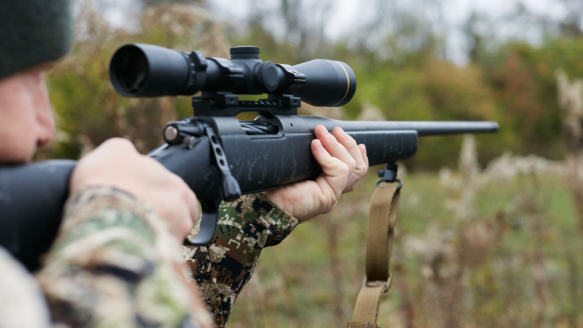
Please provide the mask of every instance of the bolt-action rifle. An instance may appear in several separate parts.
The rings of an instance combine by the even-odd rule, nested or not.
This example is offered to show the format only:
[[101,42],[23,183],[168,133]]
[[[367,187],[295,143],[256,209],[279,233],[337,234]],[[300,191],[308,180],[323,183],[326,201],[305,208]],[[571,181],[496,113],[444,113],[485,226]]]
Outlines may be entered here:
[[[200,231],[194,240],[186,240],[185,244],[203,245],[208,243],[214,235],[219,205],[222,200],[232,201],[242,195],[278,188],[286,184],[316,178],[322,171],[312,155],[310,145],[314,137],[314,128],[321,123],[330,131],[338,125],[358,143],[365,144],[370,165],[387,164],[412,157],[416,153],[418,136],[425,136],[498,131],[498,124],[494,122],[374,122],[342,121],[318,117],[296,115],[302,101],[315,106],[341,106],[350,101],[356,91],[356,78],[352,69],[343,62],[318,59],[292,66],[261,61],[258,48],[249,46],[230,48],[231,59],[207,58],[199,51],[183,52],[146,44],[127,44],[118,49],[112,58],[110,66],[110,79],[117,92],[126,97],[151,97],[202,94],[192,98],[194,117],[168,123],[162,131],[165,144],[148,154],[184,180],[195,193],[202,206]],[[0,167],[0,243],[32,270],[38,266],[38,257],[50,247],[60,225],[63,205],[68,196],[69,178],[77,162],[68,160],[53,160],[24,165]],[[235,116],[242,112],[256,112],[260,114],[254,121],[239,121]],[[236,94],[268,95],[266,99],[255,101],[241,101]]]

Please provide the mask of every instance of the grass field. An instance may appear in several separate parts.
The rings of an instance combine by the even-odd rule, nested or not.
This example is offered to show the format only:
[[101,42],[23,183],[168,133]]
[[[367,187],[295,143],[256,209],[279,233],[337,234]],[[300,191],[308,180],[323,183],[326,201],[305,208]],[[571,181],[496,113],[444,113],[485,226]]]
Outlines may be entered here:
[[[582,239],[570,191],[557,174],[537,175],[533,174],[519,175],[507,180],[483,184],[465,201],[470,210],[468,216],[462,217],[455,211],[462,197],[464,180],[457,175],[459,185],[449,185],[433,173],[414,173],[404,178],[392,263],[393,284],[382,305],[378,324],[383,327],[583,327],[583,254]],[[280,245],[263,251],[254,276],[237,302],[229,327],[344,327],[351,317],[355,299],[363,278],[368,206],[376,178],[376,170],[372,170],[355,192],[345,195],[334,211],[330,214],[301,225]]]

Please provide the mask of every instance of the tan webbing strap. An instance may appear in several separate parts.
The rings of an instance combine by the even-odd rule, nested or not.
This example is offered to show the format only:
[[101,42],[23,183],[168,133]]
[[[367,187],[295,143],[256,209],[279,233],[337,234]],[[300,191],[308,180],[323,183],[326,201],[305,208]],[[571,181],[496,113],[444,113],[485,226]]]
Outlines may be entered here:
[[394,183],[380,182],[375,190],[372,197],[369,215],[369,222],[367,238],[366,255],[366,276],[361,289],[357,298],[352,321],[346,326],[349,328],[378,328],[376,324],[380,302],[383,294],[389,289],[391,280],[389,269],[394,231],[394,227],[397,215],[399,200],[399,183]]

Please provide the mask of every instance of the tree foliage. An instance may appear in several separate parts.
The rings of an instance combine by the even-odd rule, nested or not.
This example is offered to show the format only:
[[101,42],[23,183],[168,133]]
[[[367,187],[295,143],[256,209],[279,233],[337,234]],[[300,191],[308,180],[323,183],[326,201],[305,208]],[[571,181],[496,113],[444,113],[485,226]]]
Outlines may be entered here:
[[57,141],[51,148],[40,153],[39,158],[49,157],[74,158],[111,137],[123,137],[132,140],[140,152],[147,152],[161,144],[161,127],[168,121],[183,117],[191,116],[190,99],[186,97],[173,98],[165,97],[154,99],[127,99],[118,95],[109,82],[109,60],[117,48],[125,43],[150,43],[181,50],[200,49],[208,56],[228,57],[228,44],[221,30],[221,25],[210,20],[207,13],[195,7],[179,5],[151,7],[145,10],[139,18],[139,30],[135,33],[111,28],[96,9],[87,1],[76,23],[76,40],[72,52],[51,71],[49,77],[49,88],[59,130]]
[[[447,61],[443,55],[445,46],[428,14],[415,16],[411,5],[395,5],[393,9],[381,2],[377,2],[380,18],[385,11],[396,20],[388,22],[378,18],[366,24],[367,31],[357,29],[352,37],[333,42],[325,38],[326,21],[319,17],[330,12],[331,2],[314,5],[298,0],[282,0],[278,12],[255,12],[244,29],[215,22],[201,6],[208,5],[203,1],[194,1],[195,5],[159,3],[156,7],[144,2],[144,9],[138,20],[138,28],[131,31],[111,28],[89,1],[85,2],[77,20],[75,45],[71,54],[52,71],[49,78],[52,101],[56,111],[59,131],[57,143],[51,148],[40,153],[38,157],[76,157],[109,137],[118,136],[130,138],[143,153],[161,143],[160,130],[166,121],[192,115],[188,97],[151,99],[125,99],[116,94],[108,81],[108,62],[116,48],[127,42],[150,43],[181,50],[201,50],[208,56],[229,57],[228,45],[252,44],[260,47],[263,60],[292,64],[317,57],[345,61],[355,70],[358,80],[357,92],[352,101],[340,110],[346,119],[355,119],[361,113],[364,103],[376,106],[387,120],[497,120],[502,128],[499,133],[477,138],[481,164],[507,150],[520,154],[533,153],[555,159],[561,158],[559,111],[555,81],[555,70],[562,69],[571,77],[583,76],[583,61],[579,60],[583,49],[583,40],[574,32],[561,32],[565,24],[575,24],[571,16],[557,28],[558,34],[547,33],[542,43],[538,45],[516,40],[497,41],[485,27],[489,26],[487,17],[474,12],[464,27],[470,44],[468,51],[469,64],[460,66]],[[444,165],[453,165],[461,138],[422,138],[419,154],[407,164],[413,168],[436,169]],[[267,22],[277,14],[281,18],[285,37],[277,37]],[[427,7],[436,12],[436,4]]]

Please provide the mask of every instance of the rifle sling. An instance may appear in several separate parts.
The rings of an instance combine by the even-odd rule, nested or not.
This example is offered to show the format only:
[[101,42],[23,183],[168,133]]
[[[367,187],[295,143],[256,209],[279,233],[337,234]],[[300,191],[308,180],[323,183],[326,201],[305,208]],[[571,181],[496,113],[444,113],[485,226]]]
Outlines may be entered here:
[[366,275],[361,289],[357,298],[352,320],[346,327],[351,328],[379,328],[376,324],[382,295],[390,289],[391,279],[389,268],[394,232],[394,228],[399,204],[400,192],[399,183],[380,182],[374,192],[371,201],[366,251]]

